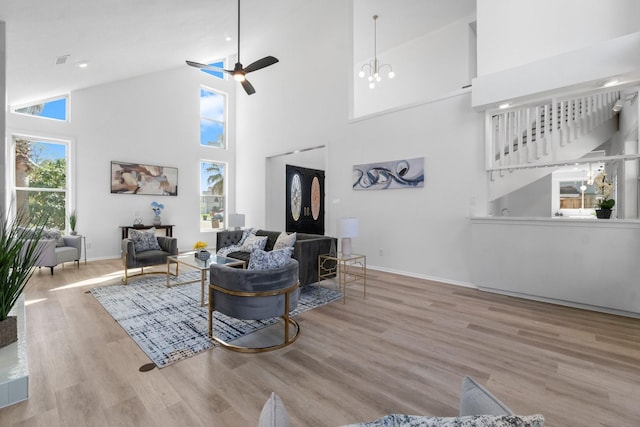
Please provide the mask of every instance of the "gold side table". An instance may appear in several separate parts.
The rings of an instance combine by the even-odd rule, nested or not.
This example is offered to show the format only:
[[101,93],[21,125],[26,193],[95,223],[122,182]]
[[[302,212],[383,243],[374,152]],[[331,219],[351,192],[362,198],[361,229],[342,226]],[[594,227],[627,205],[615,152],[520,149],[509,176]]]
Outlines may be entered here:
[[339,287],[343,294],[343,304],[346,303],[346,285],[355,282],[361,282],[363,285],[363,290],[364,298],[366,298],[366,256],[357,254],[344,255],[340,254],[334,255],[325,254],[318,257],[318,294],[320,291],[320,281],[323,279],[337,277]]

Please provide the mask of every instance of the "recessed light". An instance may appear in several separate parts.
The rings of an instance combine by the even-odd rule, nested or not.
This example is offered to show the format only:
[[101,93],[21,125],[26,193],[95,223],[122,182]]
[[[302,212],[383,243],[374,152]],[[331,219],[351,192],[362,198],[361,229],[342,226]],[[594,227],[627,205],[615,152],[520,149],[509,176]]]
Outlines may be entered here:
[[602,86],[605,87],[611,87],[617,85],[619,82],[620,81],[616,79],[612,79],[605,82],[604,83]]
[[79,64],[78,62],[78,67],[83,68],[87,68],[89,64],[87,63],[89,62],[80,62]]
[[499,109],[504,109],[509,107],[511,105],[508,103],[504,103],[499,105]]

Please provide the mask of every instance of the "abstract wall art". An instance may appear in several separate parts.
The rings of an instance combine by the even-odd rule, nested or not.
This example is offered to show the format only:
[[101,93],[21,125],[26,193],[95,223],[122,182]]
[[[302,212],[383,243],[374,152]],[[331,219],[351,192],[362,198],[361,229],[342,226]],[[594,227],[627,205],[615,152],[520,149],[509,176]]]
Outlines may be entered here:
[[111,161],[111,193],[147,195],[158,195],[177,196],[178,186],[178,169],[173,167],[158,166],[145,164],[131,163]]
[[353,189],[358,190],[380,190],[406,188],[417,188],[424,187],[424,157],[416,158],[356,165],[353,166]]

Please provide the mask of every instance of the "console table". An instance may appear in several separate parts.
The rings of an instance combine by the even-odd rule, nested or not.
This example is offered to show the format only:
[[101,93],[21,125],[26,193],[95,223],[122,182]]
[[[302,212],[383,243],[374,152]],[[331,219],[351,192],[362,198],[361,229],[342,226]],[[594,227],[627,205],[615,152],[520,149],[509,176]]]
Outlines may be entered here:
[[164,230],[166,236],[171,237],[173,236],[173,229],[174,225],[144,225],[138,226],[129,225],[125,226],[120,226],[122,233],[122,239],[128,238],[129,230],[130,229],[144,230],[156,227],[156,230]]

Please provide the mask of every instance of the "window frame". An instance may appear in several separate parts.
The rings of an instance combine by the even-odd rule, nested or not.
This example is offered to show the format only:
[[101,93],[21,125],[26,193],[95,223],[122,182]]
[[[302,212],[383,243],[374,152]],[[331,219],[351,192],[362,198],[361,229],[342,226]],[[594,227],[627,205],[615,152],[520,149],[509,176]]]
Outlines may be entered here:
[[[227,221],[228,209],[228,178],[229,163],[223,161],[208,159],[200,159],[199,161],[200,179],[199,177],[200,185],[200,206],[198,212],[200,219],[200,232],[215,232],[223,230]],[[202,172],[205,164],[213,164],[222,165],[223,169],[222,181],[222,195],[204,195],[202,188],[203,184],[202,179]],[[207,221],[213,224],[213,218],[209,218],[209,210],[208,205],[205,201],[205,197],[222,197],[222,220],[217,228],[202,226]]]
[[[8,128],[7,132],[10,147],[8,159],[7,170],[9,174],[10,193],[11,201],[10,205],[11,211],[10,213],[14,218],[17,213],[17,191],[62,193],[65,193],[65,228],[60,230],[68,234],[70,231],[69,220],[69,216],[75,209],[75,138],[62,138],[45,136],[10,130]],[[25,139],[34,142],[40,142],[64,145],[66,162],[65,167],[65,173],[66,177],[64,189],[57,188],[25,187],[18,187],[16,180],[16,140]]]
[[[199,110],[199,121],[200,129],[199,146],[217,149],[228,150],[228,102],[229,104],[228,94],[224,92],[205,85],[200,85],[198,94]],[[216,119],[202,115],[202,91],[212,93],[223,98],[224,111],[223,112],[223,118],[222,122]],[[221,124],[223,128],[222,137],[222,145],[220,146],[211,145],[202,143],[202,131],[201,124],[203,119],[208,120],[212,122]]]
[[[63,95],[55,96],[13,106],[11,106],[10,111],[15,114],[28,117],[32,117],[40,119],[52,120],[58,122],[70,122],[70,97],[68,93]],[[60,100],[65,99],[65,118],[61,119],[50,117],[26,113],[17,111],[17,110],[30,107],[32,106],[41,105]]]

